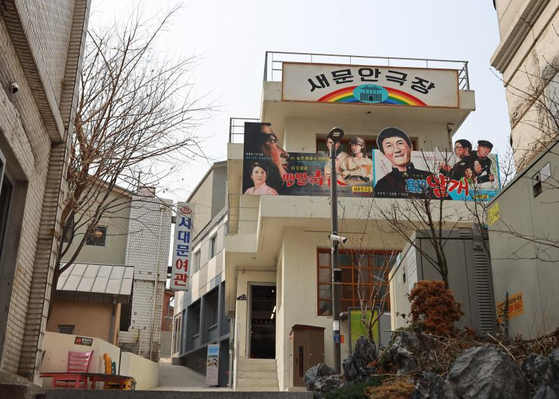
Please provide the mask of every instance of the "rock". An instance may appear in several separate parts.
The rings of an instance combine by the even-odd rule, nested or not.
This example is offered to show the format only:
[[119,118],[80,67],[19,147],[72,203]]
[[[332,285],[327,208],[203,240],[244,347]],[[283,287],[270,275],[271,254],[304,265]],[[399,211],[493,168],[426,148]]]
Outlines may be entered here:
[[548,386],[541,386],[537,391],[533,397],[532,395],[532,399],[559,399],[559,396],[556,391],[555,391]]
[[423,372],[415,384],[415,389],[410,399],[457,399],[457,397],[452,389],[451,385],[440,376],[438,374],[431,372]]
[[548,357],[542,355],[530,354],[524,361],[522,367],[526,375],[530,380],[535,388],[535,394],[531,397],[534,399],[552,399],[559,398],[559,349],[554,349],[549,355]]
[[526,376],[534,384],[532,385],[538,386],[543,383],[546,374],[550,363],[548,358],[545,356],[532,353],[533,354],[528,355],[522,364],[522,368]]
[[318,364],[318,365],[311,367],[305,374],[304,380],[307,390],[314,392],[315,398],[323,398],[325,394],[338,389],[343,385],[344,381],[341,375],[336,375],[336,371],[324,364]]
[[374,368],[368,366],[377,358],[376,345],[365,337],[360,337],[357,341],[353,353],[348,358],[343,360],[343,366],[345,378],[350,382],[357,381],[361,381],[367,379],[370,375],[374,373]]
[[414,352],[418,352],[420,345],[419,338],[414,334],[403,330],[395,339],[391,346],[387,350],[387,360],[391,361],[397,369],[397,373],[400,374],[406,373],[414,370],[417,368],[417,364],[414,358]]
[[500,350],[490,345],[472,348],[459,355],[451,367],[447,380],[458,397],[463,398],[490,399],[523,399],[528,397],[524,378],[515,362]]

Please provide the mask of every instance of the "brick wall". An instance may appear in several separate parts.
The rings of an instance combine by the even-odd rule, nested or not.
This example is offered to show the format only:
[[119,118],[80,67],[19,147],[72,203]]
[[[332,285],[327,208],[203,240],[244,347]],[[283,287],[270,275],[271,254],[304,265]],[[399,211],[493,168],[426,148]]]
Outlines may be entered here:
[[160,355],[161,323],[165,286],[171,235],[171,211],[172,201],[150,197],[133,196],[130,217],[129,235],[126,256],[126,265],[134,266],[134,282],[131,315],[131,325],[128,332],[120,332],[118,341],[123,344],[137,343],[138,355],[158,361]]
[[[0,19],[0,148],[7,158],[7,170],[16,186],[27,186],[26,194],[20,204],[23,213],[18,246],[9,259],[4,259],[2,265],[2,290],[11,292],[11,297],[0,301],[6,322],[0,329],[5,329],[0,350],[0,371],[20,374],[30,378],[34,378],[41,355],[42,336],[45,330],[52,276],[55,222],[60,210],[59,201],[65,165],[66,146],[65,139],[70,125],[72,101],[75,97],[75,85],[90,0],[58,0],[50,2],[27,2],[20,0],[5,0]],[[17,82],[20,88],[16,94],[11,93],[11,82]]]

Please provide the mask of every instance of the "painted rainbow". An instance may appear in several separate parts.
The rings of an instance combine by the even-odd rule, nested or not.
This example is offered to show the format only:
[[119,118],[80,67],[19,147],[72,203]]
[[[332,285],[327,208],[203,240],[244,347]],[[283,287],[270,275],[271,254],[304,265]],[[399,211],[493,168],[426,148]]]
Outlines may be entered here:
[[[389,87],[383,87],[388,93],[388,98],[384,101],[377,103],[378,104],[402,105],[413,106],[428,106],[425,103],[416,97],[405,92]],[[342,103],[362,103],[358,99],[354,97],[353,92],[357,86],[353,86],[351,87],[346,87],[328,94],[318,99],[317,102]]]

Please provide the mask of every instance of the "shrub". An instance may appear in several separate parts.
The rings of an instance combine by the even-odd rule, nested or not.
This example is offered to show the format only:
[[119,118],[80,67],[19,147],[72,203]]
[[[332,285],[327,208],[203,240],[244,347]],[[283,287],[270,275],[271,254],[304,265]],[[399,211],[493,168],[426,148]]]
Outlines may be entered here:
[[461,310],[461,304],[456,301],[451,290],[445,287],[444,281],[419,281],[412,290],[408,298],[411,303],[411,321],[415,324],[421,323],[426,332],[441,335],[450,335],[454,329],[454,322],[459,320],[464,313]]

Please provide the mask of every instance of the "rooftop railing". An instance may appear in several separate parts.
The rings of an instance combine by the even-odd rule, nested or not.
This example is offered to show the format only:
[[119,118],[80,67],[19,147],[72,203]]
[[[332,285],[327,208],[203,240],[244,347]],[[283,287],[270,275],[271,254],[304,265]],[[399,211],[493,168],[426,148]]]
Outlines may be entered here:
[[244,132],[245,122],[258,122],[261,120],[258,118],[245,118],[231,117],[230,120],[229,143],[244,143]]
[[306,63],[329,64],[357,65],[372,66],[409,67],[416,68],[441,69],[452,69],[458,71],[459,87],[462,90],[470,90],[468,70],[468,61],[409,58],[387,57],[345,55],[301,53],[266,51],[264,70],[264,81],[273,81],[277,82],[282,81],[282,67],[284,62],[297,62]]

